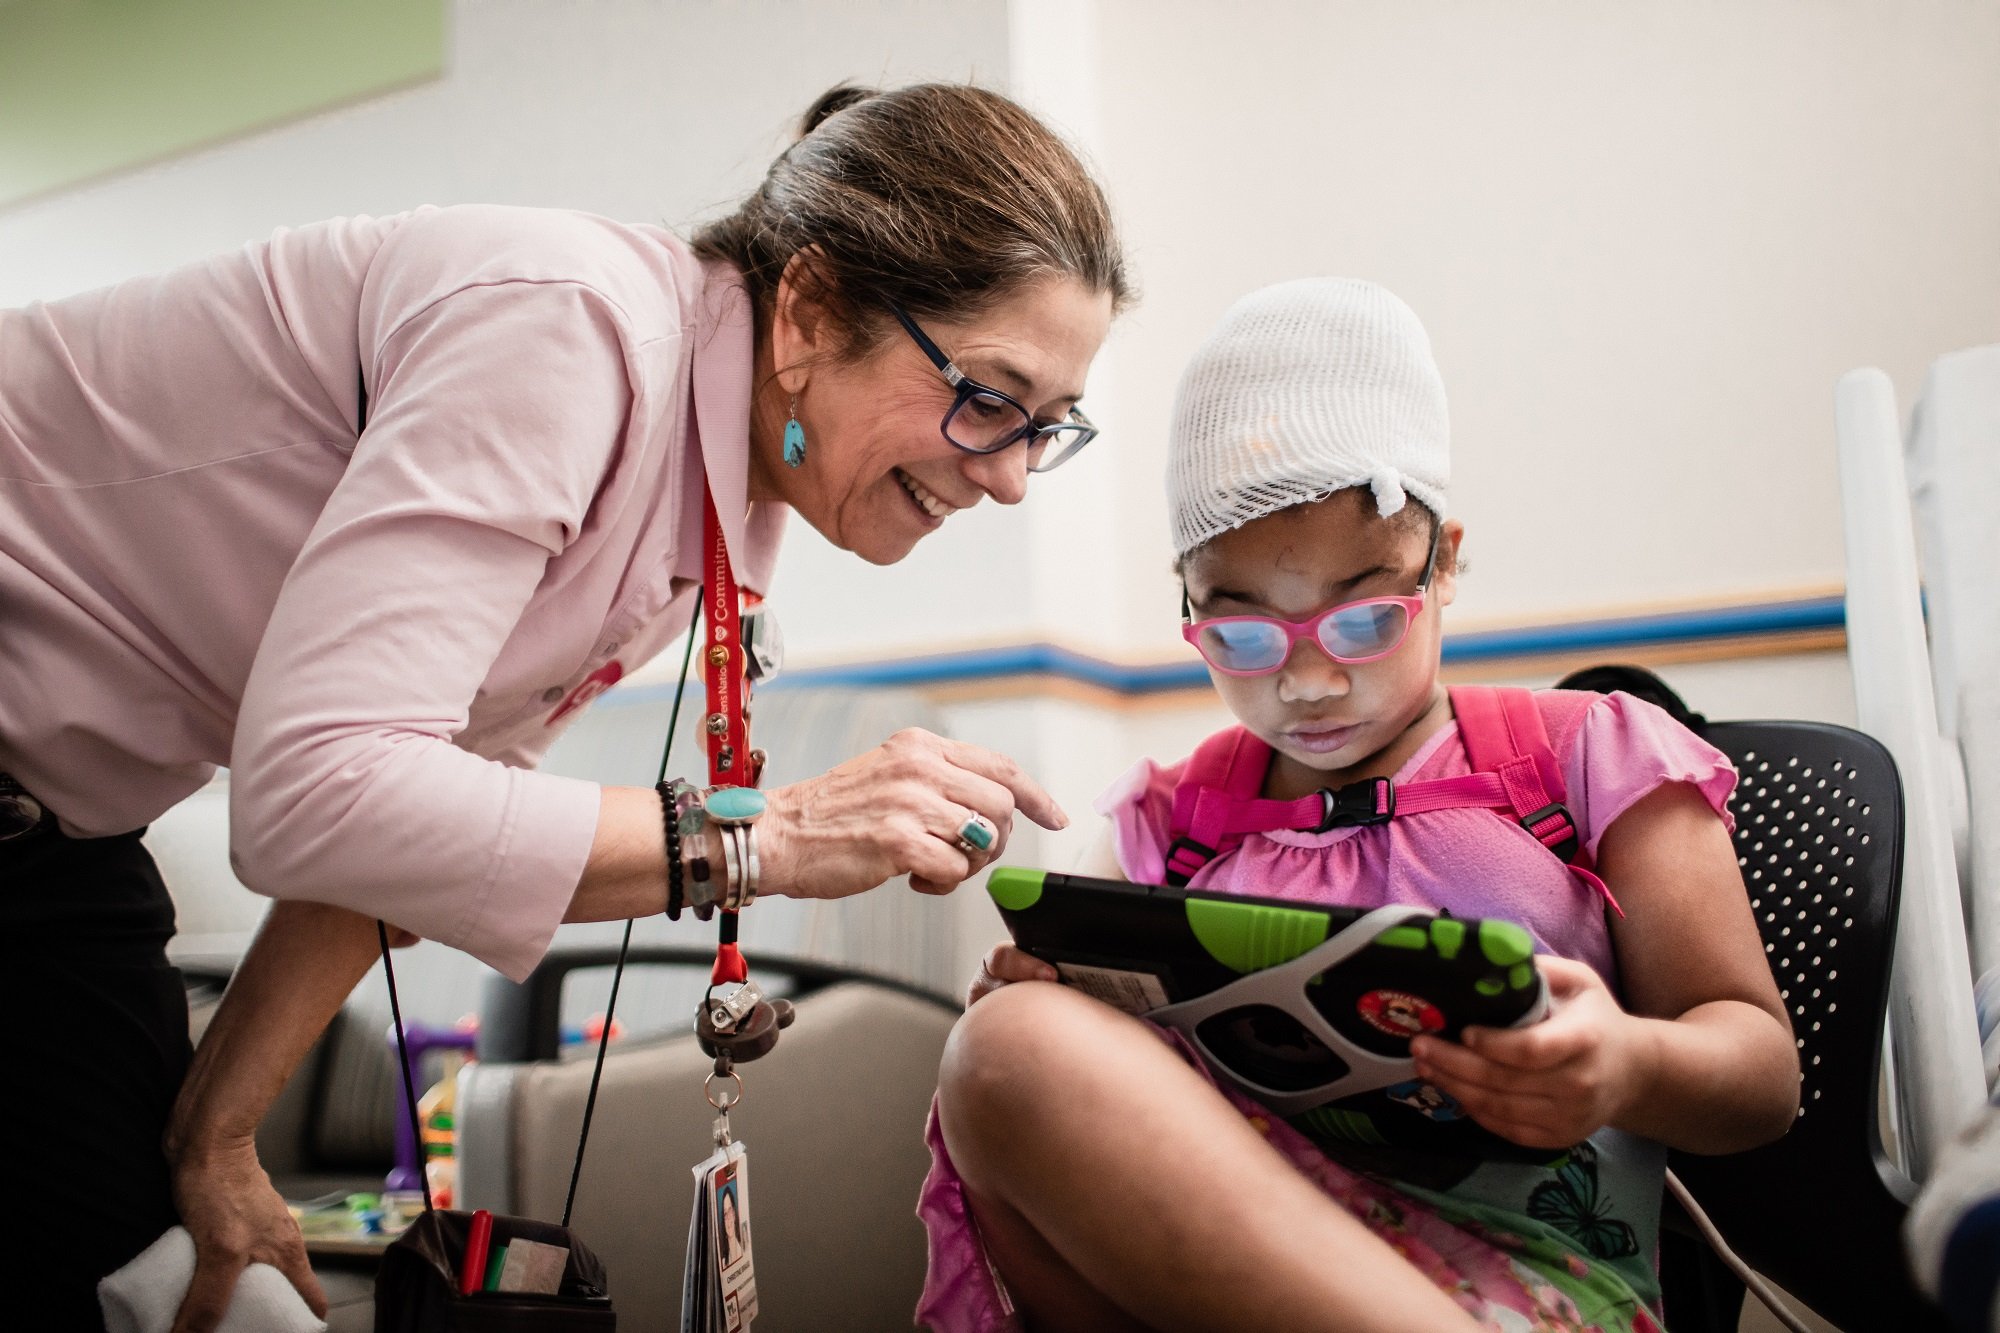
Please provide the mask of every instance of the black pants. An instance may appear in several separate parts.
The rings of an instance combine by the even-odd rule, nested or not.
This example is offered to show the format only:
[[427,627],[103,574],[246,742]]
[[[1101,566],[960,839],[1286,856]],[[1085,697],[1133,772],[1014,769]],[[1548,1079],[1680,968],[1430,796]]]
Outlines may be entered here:
[[165,948],[174,931],[174,907],[138,833],[103,839],[69,839],[47,822],[39,831],[0,846],[0,1049],[0,1313],[0,1326],[102,1330],[94,1284],[139,1253],[177,1220],[159,1140],[191,1058],[186,997],[179,972],[167,963]]

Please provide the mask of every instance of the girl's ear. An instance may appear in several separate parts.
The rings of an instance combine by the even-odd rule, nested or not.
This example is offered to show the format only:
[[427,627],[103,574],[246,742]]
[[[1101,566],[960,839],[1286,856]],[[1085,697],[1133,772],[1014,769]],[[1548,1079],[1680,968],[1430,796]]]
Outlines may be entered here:
[[1464,525],[1456,519],[1448,519],[1443,525],[1440,536],[1436,567],[1433,576],[1433,596],[1440,607],[1450,605],[1455,600],[1456,584]]

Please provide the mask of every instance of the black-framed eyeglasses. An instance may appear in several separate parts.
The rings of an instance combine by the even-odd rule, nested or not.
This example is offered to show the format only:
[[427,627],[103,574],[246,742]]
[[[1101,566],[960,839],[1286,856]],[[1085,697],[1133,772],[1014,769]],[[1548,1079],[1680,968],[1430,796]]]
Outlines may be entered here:
[[898,304],[885,302],[900,324],[955,391],[955,398],[941,421],[941,433],[948,442],[966,452],[984,455],[998,452],[1025,440],[1028,470],[1039,473],[1052,471],[1075,455],[1098,435],[1098,430],[1079,408],[1072,407],[1062,422],[1037,423],[1032,412],[1014,397],[967,377]]

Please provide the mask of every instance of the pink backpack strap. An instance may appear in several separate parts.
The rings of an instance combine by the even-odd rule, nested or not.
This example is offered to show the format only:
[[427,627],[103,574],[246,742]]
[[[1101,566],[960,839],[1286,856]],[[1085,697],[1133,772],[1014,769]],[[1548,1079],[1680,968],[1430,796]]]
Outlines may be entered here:
[[1579,830],[1567,806],[1562,767],[1551,746],[1541,711],[1531,690],[1513,687],[1463,686],[1450,689],[1451,702],[1472,769],[1498,778],[1513,817],[1623,916],[1607,885],[1591,871],[1582,850]]
[[1508,813],[1622,915],[1608,889],[1584,862],[1577,828],[1566,806],[1563,776],[1534,695],[1525,689],[1459,686],[1450,693],[1472,772],[1460,777],[1395,786],[1385,777],[1318,791],[1290,802],[1259,798],[1272,755],[1269,747],[1242,727],[1231,728],[1205,739],[1188,761],[1174,790],[1165,868],[1166,883],[1182,887],[1207,864],[1238,847],[1247,833],[1282,829],[1322,833],[1338,828],[1386,823],[1394,817],[1450,808],[1484,807]]
[[1241,842],[1241,831],[1232,829],[1237,806],[1257,799],[1270,759],[1271,749],[1246,729],[1235,726],[1206,738],[1190,757],[1176,786],[1170,825],[1170,844],[1164,861],[1169,885],[1182,886],[1203,866]]
[[1575,861],[1579,848],[1578,833],[1566,807],[1562,773],[1531,691],[1518,688],[1468,686],[1450,689],[1451,702],[1473,770],[1497,775],[1516,819],[1565,862]]
[[1240,846],[1245,834],[1283,829],[1313,832],[1388,822],[1397,813],[1397,790],[1386,777],[1313,792],[1291,801],[1259,798],[1271,759],[1270,747],[1240,726],[1210,737],[1191,756],[1176,787],[1165,866],[1167,883],[1180,887],[1209,862]]

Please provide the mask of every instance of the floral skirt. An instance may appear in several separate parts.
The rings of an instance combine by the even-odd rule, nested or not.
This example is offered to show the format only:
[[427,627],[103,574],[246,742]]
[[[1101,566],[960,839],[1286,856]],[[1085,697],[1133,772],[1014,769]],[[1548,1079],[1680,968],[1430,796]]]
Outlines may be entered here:
[[[1660,1321],[1619,1274],[1525,1218],[1517,1231],[1491,1208],[1456,1210],[1450,1200],[1425,1192],[1423,1199],[1334,1162],[1298,1131],[1231,1089],[1217,1088],[1285,1158],[1487,1328],[1502,1333],[1661,1333]],[[929,1269],[915,1321],[935,1333],[1019,1333],[1025,1327],[987,1254],[941,1133],[934,1104],[925,1135],[934,1159],[916,1209],[929,1235]],[[1160,1033],[1198,1068],[1198,1059],[1174,1034]]]

